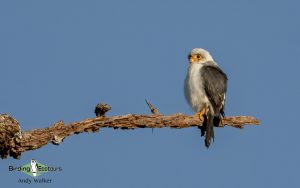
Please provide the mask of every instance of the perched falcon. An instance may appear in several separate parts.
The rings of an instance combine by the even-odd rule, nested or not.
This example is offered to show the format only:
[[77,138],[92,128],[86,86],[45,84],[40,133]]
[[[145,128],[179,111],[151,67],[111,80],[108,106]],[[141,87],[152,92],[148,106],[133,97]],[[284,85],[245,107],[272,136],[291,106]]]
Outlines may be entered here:
[[203,125],[200,127],[202,137],[205,133],[205,146],[208,148],[211,142],[211,139],[214,139],[214,133],[213,126],[218,126],[221,121],[221,118],[225,116],[224,112],[225,102],[225,98],[227,87],[227,77],[225,73],[219,68],[217,64],[213,59],[209,52],[203,49],[199,48],[194,48],[188,56],[189,62],[189,66],[187,74],[185,80],[185,96],[188,102],[195,112],[197,112],[196,114],[203,121]]

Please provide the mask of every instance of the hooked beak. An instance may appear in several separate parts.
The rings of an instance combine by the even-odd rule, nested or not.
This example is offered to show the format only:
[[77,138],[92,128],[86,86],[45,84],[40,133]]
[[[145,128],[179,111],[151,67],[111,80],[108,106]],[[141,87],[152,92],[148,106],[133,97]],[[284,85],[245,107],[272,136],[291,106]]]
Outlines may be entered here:
[[189,61],[190,63],[194,63],[198,61],[197,55],[190,55],[189,57]]

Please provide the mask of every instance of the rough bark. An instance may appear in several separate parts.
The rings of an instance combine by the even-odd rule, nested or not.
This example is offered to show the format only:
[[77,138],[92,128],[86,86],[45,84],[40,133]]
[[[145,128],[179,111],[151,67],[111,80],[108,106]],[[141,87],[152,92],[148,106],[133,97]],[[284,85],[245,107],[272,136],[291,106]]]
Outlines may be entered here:
[[[29,150],[34,150],[50,143],[57,145],[61,143],[63,139],[69,136],[85,132],[98,132],[100,128],[128,129],[143,128],[162,128],[166,127],[175,128],[184,128],[196,126],[201,126],[202,124],[201,120],[195,116],[191,116],[179,113],[166,116],[159,113],[157,109],[147,101],[146,101],[152,113],[151,115],[140,115],[132,114],[108,117],[105,117],[105,112],[111,109],[109,105],[105,104],[97,104],[95,111],[97,118],[90,118],[77,122],[66,124],[62,121],[60,121],[46,128],[42,128],[25,131],[21,131],[18,121],[6,114],[0,115],[0,153],[2,160],[10,156],[16,159],[20,159],[22,153]],[[223,124],[224,125],[219,127],[229,126],[237,128],[243,128],[245,124],[259,125],[260,121],[253,117],[247,116],[234,116],[232,117],[227,117],[222,120]]]

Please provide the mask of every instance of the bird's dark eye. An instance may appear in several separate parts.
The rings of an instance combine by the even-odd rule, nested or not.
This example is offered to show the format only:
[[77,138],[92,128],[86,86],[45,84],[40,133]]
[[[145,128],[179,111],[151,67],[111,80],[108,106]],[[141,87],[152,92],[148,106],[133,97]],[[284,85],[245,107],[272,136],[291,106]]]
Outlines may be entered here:
[[197,55],[197,58],[200,59],[202,58],[201,55]]

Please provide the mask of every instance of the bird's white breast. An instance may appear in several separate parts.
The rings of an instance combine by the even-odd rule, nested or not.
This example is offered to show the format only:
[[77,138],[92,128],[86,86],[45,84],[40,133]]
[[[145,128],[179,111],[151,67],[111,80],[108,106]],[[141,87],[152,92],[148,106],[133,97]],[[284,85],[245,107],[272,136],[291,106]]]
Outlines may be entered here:
[[203,65],[201,64],[190,64],[185,80],[185,85],[184,89],[185,91],[185,95],[186,99],[193,109],[194,111],[199,112],[205,105],[209,103],[209,101],[205,93],[202,82],[200,69],[201,69]]

